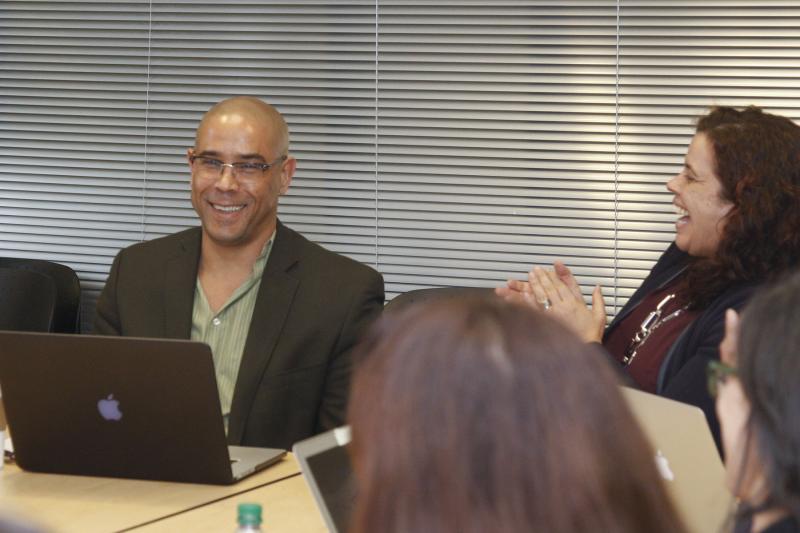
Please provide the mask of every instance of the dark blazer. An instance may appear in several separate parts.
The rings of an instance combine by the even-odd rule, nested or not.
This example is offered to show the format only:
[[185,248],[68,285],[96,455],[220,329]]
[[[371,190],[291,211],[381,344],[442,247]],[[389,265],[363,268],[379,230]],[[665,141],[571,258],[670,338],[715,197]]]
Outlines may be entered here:
[[[363,329],[380,313],[384,300],[383,278],[375,270],[353,260],[326,250],[278,222],[277,231],[257,297],[231,405],[228,440],[233,444],[289,449],[294,442],[344,423],[351,368],[350,351]],[[201,228],[193,228],[176,234],[131,246],[121,251],[114,260],[108,279],[98,301],[94,329],[97,334],[186,339],[190,338],[192,309],[201,245]]]
[[[756,284],[741,283],[732,285],[697,316],[672,345],[667,353],[660,369],[657,386],[657,394],[697,406],[704,411],[716,443],[720,447],[720,431],[713,400],[707,391],[706,369],[709,359],[719,359],[719,345],[724,335],[724,314],[729,307],[739,311],[745,306]],[[689,261],[689,256],[672,243],[662,255],[642,284],[606,329],[606,336],[640,303],[645,296],[669,282],[684,271]]]

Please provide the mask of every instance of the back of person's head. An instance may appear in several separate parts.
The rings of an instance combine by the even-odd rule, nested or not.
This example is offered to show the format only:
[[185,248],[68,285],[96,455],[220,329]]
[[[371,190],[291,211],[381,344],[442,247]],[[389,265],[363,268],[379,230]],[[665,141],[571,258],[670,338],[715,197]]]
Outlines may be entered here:
[[[760,466],[765,480],[766,500],[758,507],[786,509],[800,522],[800,326],[800,274],[795,274],[781,282],[760,292],[753,298],[742,315],[737,363],[738,375],[744,394],[750,405],[750,413],[746,425],[747,438],[746,455],[753,454]],[[741,465],[750,463],[746,458]]]
[[495,299],[467,299],[429,302],[384,316],[372,329],[358,350],[349,411],[353,439],[351,447],[359,494],[351,530],[356,533],[459,532],[674,532],[683,530],[656,471],[653,453],[622,397],[614,373],[601,354],[578,340],[548,316]]
[[706,135],[713,147],[716,175],[721,183],[721,199],[732,202],[733,206],[726,218],[717,254],[696,272],[692,273],[691,294],[695,307],[703,308],[734,281],[759,282],[775,279],[799,264],[800,256],[800,190],[800,127],[788,118],[765,112],[757,107],[751,106],[740,110],[730,107],[715,107],[697,121],[697,133]]

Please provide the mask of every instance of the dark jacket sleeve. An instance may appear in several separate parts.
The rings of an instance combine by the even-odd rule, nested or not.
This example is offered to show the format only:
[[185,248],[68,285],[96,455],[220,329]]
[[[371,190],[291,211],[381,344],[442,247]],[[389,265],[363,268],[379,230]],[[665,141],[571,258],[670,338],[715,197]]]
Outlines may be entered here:
[[355,292],[346,315],[326,374],[322,399],[318,416],[317,432],[325,431],[345,424],[347,402],[353,363],[351,353],[363,333],[382,311],[384,302],[384,283],[381,275],[370,269],[368,280]]
[[108,278],[96,304],[96,313],[94,318],[92,332],[99,335],[121,335],[121,326],[116,297],[120,263],[123,251],[117,254],[112,264]]
[[740,311],[744,307],[753,291],[754,287],[748,283],[731,287],[713,302],[684,332],[672,346],[663,363],[659,378],[657,394],[700,407],[704,412],[717,445],[721,451],[720,430],[715,408],[715,402],[708,392],[706,374],[706,370],[709,360],[719,360],[719,346],[725,333],[724,318],[726,310],[730,308]]

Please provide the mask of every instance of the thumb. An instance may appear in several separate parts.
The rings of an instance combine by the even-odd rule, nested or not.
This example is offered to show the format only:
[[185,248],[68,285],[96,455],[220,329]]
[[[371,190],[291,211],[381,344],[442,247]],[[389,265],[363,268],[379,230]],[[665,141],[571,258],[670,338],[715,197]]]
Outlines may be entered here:
[[603,299],[601,286],[599,284],[595,286],[592,295],[592,313],[596,323],[604,328],[606,323],[606,313],[604,299]]

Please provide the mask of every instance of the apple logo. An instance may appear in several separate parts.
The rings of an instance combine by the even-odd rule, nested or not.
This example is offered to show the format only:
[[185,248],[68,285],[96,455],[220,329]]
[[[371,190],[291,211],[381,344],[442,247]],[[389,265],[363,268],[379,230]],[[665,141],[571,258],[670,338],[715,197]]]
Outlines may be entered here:
[[655,458],[657,469],[662,478],[668,481],[673,481],[675,477],[673,472],[670,467],[668,459],[664,456],[660,449],[658,449]]
[[119,409],[119,401],[115,399],[113,394],[109,394],[107,398],[98,400],[97,404],[98,410],[101,416],[106,420],[119,421],[123,417],[122,413]]

